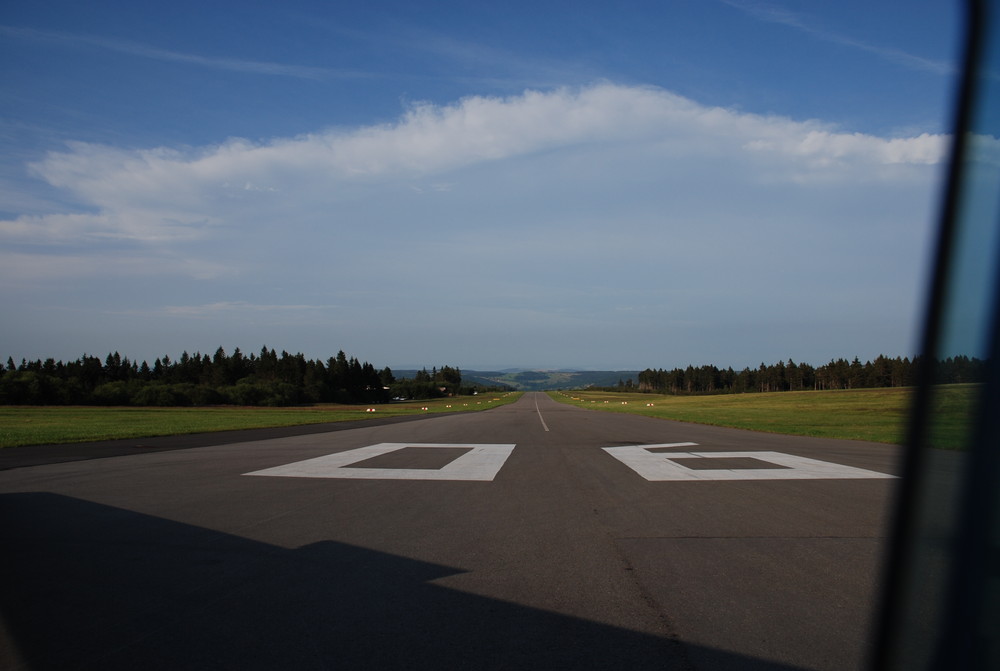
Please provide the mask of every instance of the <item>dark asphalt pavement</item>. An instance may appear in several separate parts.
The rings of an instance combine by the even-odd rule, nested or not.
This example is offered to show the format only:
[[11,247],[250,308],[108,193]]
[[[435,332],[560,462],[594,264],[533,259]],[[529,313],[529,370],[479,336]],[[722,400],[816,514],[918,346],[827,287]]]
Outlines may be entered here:
[[[518,403],[486,411],[296,435],[255,434],[240,442],[117,456],[20,467],[8,462],[0,475],[1,582],[0,669],[567,669],[854,669],[863,663],[893,480],[876,478],[649,481],[601,448],[672,443],[698,444],[649,452],[667,460],[670,452],[775,452],[883,473],[895,473],[900,450],[893,446],[754,433],[584,410],[555,403],[542,394],[526,394]],[[342,465],[333,457],[308,463],[314,478],[251,473],[388,442],[404,449]],[[516,445],[492,481],[433,479],[450,468],[482,469],[476,460],[497,444]],[[757,468],[752,460],[727,457],[726,469]],[[688,462],[690,471],[711,475],[707,458]]]

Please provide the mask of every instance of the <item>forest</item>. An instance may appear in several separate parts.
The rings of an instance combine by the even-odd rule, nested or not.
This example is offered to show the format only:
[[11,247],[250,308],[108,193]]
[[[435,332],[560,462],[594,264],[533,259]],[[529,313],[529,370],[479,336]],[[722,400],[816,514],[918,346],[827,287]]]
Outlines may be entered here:
[[[746,368],[737,372],[731,368],[721,369],[713,365],[669,370],[647,368],[638,374],[638,384],[633,388],[631,380],[621,382],[616,388],[660,393],[683,394],[710,394],[899,387],[911,386],[915,383],[916,371],[921,362],[920,358],[889,358],[881,354],[874,360],[863,363],[856,357],[850,362],[841,358],[817,367],[805,363],[797,364],[791,359],[768,365],[761,363],[758,368]],[[942,384],[973,383],[985,380],[987,364],[976,357],[957,356],[935,362],[935,382]]]
[[[384,403],[396,399],[423,399],[512,388],[501,383],[493,385],[463,383],[461,369],[448,365],[415,371],[412,377],[396,378],[389,367],[378,368],[341,352],[325,361],[308,359],[302,354],[279,353],[264,346],[258,354],[244,355],[238,347],[229,355],[220,346],[213,355],[184,352],[176,361],[165,355],[152,363],[132,361],[116,352],[102,359],[88,354],[68,363],[52,359],[15,362],[9,357],[0,370],[0,405],[204,406],[209,405],[282,406],[318,403]],[[708,365],[667,370],[647,368],[631,378],[601,389],[677,394],[711,394],[900,387],[913,385],[920,359],[880,356],[872,361],[836,359],[818,367],[790,360],[740,371]],[[982,382],[988,363],[974,357],[956,356],[935,363],[936,382],[945,384]]]
[[318,403],[384,403],[394,398],[423,399],[480,391],[477,385],[463,386],[460,368],[448,366],[419,371],[411,378],[396,379],[388,366],[378,370],[371,364],[346,355],[342,350],[326,361],[308,359],[302,354],[278,353],[264,346],[258,354],[244,355],[238,347],[229,355],[220,347],[213,355],[184,352],[176,361],[165,355],[152,363],[132,361],[116,352],[102,360],[95,356],[86,355],[67,363],[53,359],[24,361],[17,366],[9,356],[5,367],[0,367],[0,405],[75,405],[194,406],[207,405],[278,406]]

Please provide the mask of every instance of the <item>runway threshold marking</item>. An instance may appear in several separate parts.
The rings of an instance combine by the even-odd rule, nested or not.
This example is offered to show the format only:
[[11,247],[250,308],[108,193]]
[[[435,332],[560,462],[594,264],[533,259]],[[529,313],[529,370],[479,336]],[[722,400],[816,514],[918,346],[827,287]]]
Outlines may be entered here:
[[[673,443],[653,445],[606,447],[602,449],[648,481],[693,481],[748,480],[851,479],[889,479],[897,476],[773,451],[687,452],[651,452],[656,448],[694,447],[697,443]],[[766,462],[767,466],[755,468],[711,468],[710,459],[732,460],[736,459]]]
[[[515,444],[427,443],[382,443],[243,474],[251,476],[358,479],[448,480],[479,481],[492,481],[500,470],[514,449]],[[389,468],[371,468],[349,467],[353,464],[405,448],[464,448],[469,450],[439,469]]]

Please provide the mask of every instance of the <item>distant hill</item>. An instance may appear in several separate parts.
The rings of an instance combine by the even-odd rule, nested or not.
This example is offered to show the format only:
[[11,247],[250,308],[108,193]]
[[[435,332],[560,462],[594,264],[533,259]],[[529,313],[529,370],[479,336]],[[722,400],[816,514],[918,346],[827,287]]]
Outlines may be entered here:
[[[585,388],[591,386],[617,386],[619,381],[637,383],[639,371],[583,371],[561,370],[529,370],[481,371],[461,370],[463,384],[475,384],[490,385],[503,384],[522,391],[535,391],[557,389]],[[401,370],[392,372],[398,378],[413,377],[417,371]]]

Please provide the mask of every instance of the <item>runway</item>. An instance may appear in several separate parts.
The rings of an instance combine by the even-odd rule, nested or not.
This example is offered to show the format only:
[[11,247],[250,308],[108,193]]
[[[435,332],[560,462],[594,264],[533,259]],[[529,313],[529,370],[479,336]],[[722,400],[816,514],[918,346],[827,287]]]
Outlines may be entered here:
[[164,451],[112,450],[116,456],[19,467],[0,472],[0,527],[3,531],[0,669],[706,669],[850,669],[862,666],[900,448],[878,444],[772,435],[585,410],[557,403],[543,394],[527,394],[517,403],[482,412],[279,437]]

